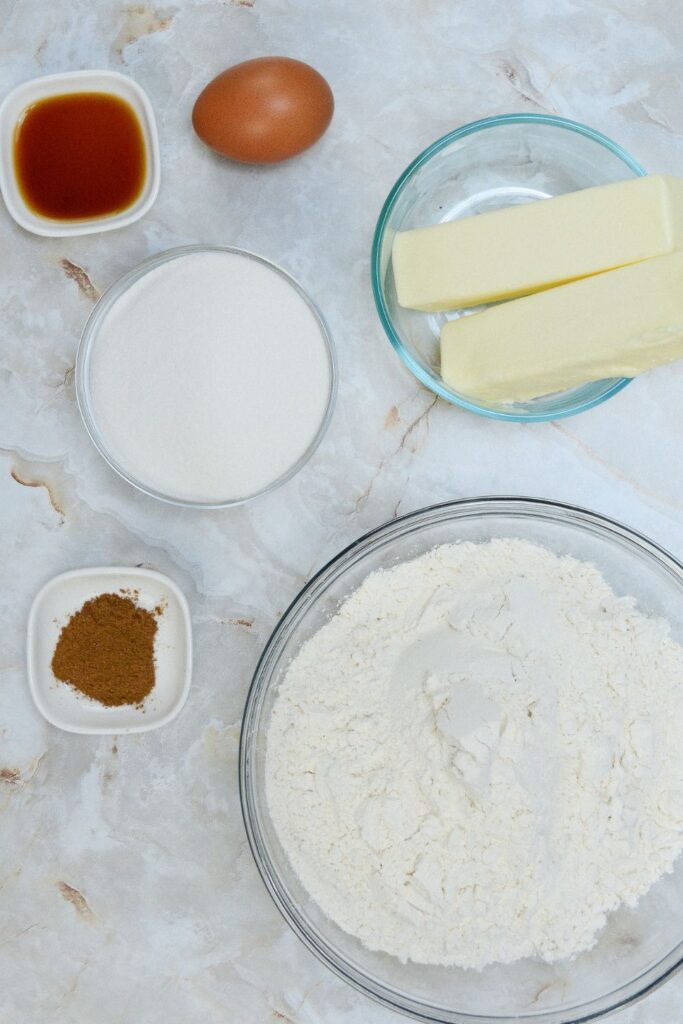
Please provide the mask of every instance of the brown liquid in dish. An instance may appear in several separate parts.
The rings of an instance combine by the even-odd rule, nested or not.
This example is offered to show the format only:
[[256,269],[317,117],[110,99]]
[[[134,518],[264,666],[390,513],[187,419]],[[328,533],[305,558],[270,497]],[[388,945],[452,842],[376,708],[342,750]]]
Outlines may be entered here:
[[138,199],[144,185],[146,169],[145,143],[139,121],[130,103],[109,93],[84,92],[53,96],[37,102],[26,109],[16,127],[14,141],[14,160],[17,179],[23,199],[34,212],[45,217],[61,220],[78,220],[109,215],[126,210]]

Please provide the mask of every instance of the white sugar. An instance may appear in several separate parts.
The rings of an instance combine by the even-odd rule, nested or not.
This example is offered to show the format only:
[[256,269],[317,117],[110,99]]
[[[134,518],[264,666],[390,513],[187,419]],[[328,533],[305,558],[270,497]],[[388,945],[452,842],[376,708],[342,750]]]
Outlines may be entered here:
[[236,253],[211,251],[184,254],[146,273],[115,302],[102,323],[91,357],[90,384],[93,415],[108,450],[124,471],[148,488],[177,499],[210,502],[239,499],[264,489],[294,466],[314,440],[326,412],[331,386],[331,364],[320,324],[305,300],[285,278],[265,264]]

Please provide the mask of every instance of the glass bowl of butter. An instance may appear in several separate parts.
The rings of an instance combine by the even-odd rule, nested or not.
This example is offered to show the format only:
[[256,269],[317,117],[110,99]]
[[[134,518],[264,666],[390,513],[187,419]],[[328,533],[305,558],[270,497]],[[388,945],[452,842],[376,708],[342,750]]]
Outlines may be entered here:
[[[631,155],[598,131],[564,118],[541,114],[512,114],[479,120],[455,130],[432,144],[409,165],[391,190],[378,219],[372,250],[372,284],[378,315],[392,345],[419,381],[445,400],[483,416],[512,421],[547,421],[579,413],[605,401],[628,384],[630,378],[605,372],[604,377],[564,388],[560,375],[557,388],[546,382],[542,396],[511,399],[493,395],[476,396],[476,389],[451,387],[442,376],[441,336],[444,325],[546,285],[523,286],[540,271],[556,284],[561,284],[568,245],[587,248],[604,246],[598,258],[612,259],[614,266],[635,260],[606,252],[613,243],[609,237],[598,238],[601,219],[609,223],[599,192],[589,192],[577,219],[569,205],[565,232],[530,231],[528,244],[513,236],[515,223],[525,229],[523,218],[507,223],[513,234],[506,238],[495,222],[477,219],[480,215],[604,185],[641,178],[647,172]],[[464,219],[477,220],[470,253],[463,246],[463,234],[457,236],[454,266],[450,269],[447,250],[425,254],[422,238],[412,250],[398,253],[397,237],[426,234],[413,231]],[[493,361],[504,363],[525,347],[525,332],[544,327],[530,322],[528,304],[516,325],[504,322],[488,341]],[[567,311],[551,310],[554,319],[564,324],[568,348],[586,338],[586,330],[570,305]],[[457,282],[451,310],[439,291],[439,278],[445,266],[444,280]],[[612,219],[633,199],[625,194],[616,198]],[[566,289],[552,288],[554,302],[571,298]],[[489,277],[490,291],[477,294],[478,279]],[[637,235],[638,225],[633,228],[633,245],[651,244]],[[542,376],[547,367],[535,365],[534,374]],[[399,303],[396,281],[404,290]],[[528,382],[527,391],[533,391],[536,382]],[[645,206],[640,220],[646,223]]]

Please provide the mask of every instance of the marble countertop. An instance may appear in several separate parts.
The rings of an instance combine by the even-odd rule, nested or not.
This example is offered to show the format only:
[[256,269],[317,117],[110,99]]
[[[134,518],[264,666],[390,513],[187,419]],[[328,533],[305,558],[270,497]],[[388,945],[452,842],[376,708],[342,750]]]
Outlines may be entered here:
[[[320,965],[285,927],[256,874],[241,822],[235,773],[241,710],[257,656],[278,616],[312,572],[354,537],[392,517],[435,501],[491,493],[525,494],[570,501],[616,517],[683,554],[683,366],[654,371],[601,407],[572,420],[534,426],[494,423],[448,406],[418,386],[393,353],[376,319],[368,281],[369,248],[378,208],[400,171],[424,146],[459,123],[506,111],[551,111],[589,123],[619,141],[652,171],[683,172],[683,22],[672,17],[670,0],[417,0],[397,6],[388,0],[179,0],[154,6],[99,0],[0,0],[0,93],[35,75],[82,67],[107,67],[131,74],[152,98],[160,128],[164,181],[151,214],[125,230],[63,241],[25,235],[0,209],[0,523],[3,539],[0,599],[0,1019],[15,1024],[116,1024],[133,1020],[171,1024],[391,1024],[401,1019],[354,992]],[[283,265],[311,291],[328,317],[340,353],[340,394],[331,430],[312,462],[288,486],[244,508],[201,514],[164,506],[133,491],[109,470],[84,435],[75,404],[72,367],[80,331],[97,295],[130,266],[160,249],[191,242],[229,243],[255,250]],[[115,738],[68,735],[45,724],[30,702],[24,671],[24,629],[31,598],[48,577],[70,568],[98,564],[144,564],[168,573],[182,586],[192,605],[197,652],[193,688],[181,717],[156,733]],[[188,123],[192,102],[209,77],[233,62],[272,52],[313,62],[331,82],[338,104],[332,128],[319,145],[291,164],[269,169],[240,168],[211,155],[193,136]],[[683,1015],[683,974],[614,1019],[621,1024],[667,1024]]]

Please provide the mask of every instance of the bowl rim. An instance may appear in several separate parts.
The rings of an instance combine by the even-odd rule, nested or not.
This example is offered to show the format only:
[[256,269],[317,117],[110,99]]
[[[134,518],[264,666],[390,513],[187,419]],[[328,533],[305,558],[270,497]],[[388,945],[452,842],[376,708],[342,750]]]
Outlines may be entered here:
[[383,523],[359,536],[327,561],[302,587],[280,617],[262,650],[247,693],[242,719],[238,754],[239,794],[244,827],[255,864],[268,893],[287,924],[308,949],[337,976],[368,997],[389,1009],[426,1024],[587,1024],[639,1001],[665,982],[683,967],[683,939],[658,961],[612,992],[593,997],[587,1002],[558,1010],[554,1009],[523,1015],[518,1013],[494,1016],[440,1008],[404,997],[397,1003],[385,983],[372,981],[357,968],[351,966],[322,939],[321,943],[291,901],[261,840],[261,831],[253,805],[251,757],[255,733],[254,722],[264,690],[264,671],[273,650],[295,615],[338,565],[344,567],[351,555],[361,553],[382,537],[405,533],[404,527],[413,522],[430,521],[430,517],[442,515],[442,522],[452,512],[481,516],[505,513],[538,521],[544,519],[574,525],[585,531],[593,527],[603,536],[608,535],[652,557],[683,587],[683,563],[665,548],[642,533],[611,517],[574,504],[520,495],[494,494],[444,501],[425,506]]
[[555,412],[523,413],[494,410],[462,396],[458,396],[444,385],[442,381],[434,379],[424,370],[406,347],[395,328],[384,298],[380,265],[380,252],[387,221],[405,185],[415,172],[437,154],[456,140],[483,130],[510,124],[538,124],[568,130],[597,142],[616,156],[638,177],[647,175],[647,170],[626,150],[601,132],[582,123],[556,115],[537,113],[509,113],[482,118],[459,127],[436,140],[414,158],[395,182],[382,206],[374,232],[371,253],[371,283],[376,309],[383,328],[391,344],[411,373],[426,387],[439,397],[454,405],[491,419],[512,422],[548,422],[575,415],[593,408],[619,392],[631,382],[632,378],[617,378],[613,384],[599,395],[591,397]]
[[[115,280],[103,293],[94,306],[84,326],[76,355],[75,370],[76,399],[82,422],[91,441],[102,458],[117,475],[140,492],[172,506],[202,510],[214,510],[237,507],[273,491],[293,478],[311,458],[321,443],[333,416],[338,392],[338,365],[336,349],[328,324],[318,305],[302,285],[282,267],[267,258],[243,248],[225,245],[191,244],[166,249],[144,259]],[[330,381],[325,411],[315,435],[301,456],[285,472],[262,488],[248,495],[224,500],[201,501],[181,498],[161,492],[139,480],[120,465],[110,451],[99,429],[94,413],[90,390],[89,371],[91,354],[97,339],[101,323],[117,300],[138,280],[151,270],[179,257],[206,252],[230,253],[257,261],[284,279],[301,297],[312,313],[319,327],[328,360]]]

